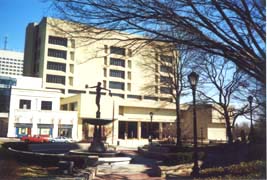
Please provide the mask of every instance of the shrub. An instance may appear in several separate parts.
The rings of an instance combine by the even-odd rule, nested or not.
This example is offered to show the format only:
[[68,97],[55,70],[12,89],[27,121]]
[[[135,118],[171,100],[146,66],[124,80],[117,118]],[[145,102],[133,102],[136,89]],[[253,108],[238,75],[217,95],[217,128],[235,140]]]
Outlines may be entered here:
[[207,179],[213,179],[215,176],[217,180],[218,179],[262,179],[266,178],[266,162],[264,161],[253,161],[249,162],[241,162],[240,164],[236,164],[225,167],[210,168],[204,169],[200,171],[201,177]]

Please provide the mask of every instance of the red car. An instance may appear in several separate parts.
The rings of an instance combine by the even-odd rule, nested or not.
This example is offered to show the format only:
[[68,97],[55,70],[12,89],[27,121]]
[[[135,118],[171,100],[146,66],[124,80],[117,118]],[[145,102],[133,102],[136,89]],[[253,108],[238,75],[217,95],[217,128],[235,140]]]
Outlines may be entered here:
[[49,142],[49,136],[45,135],[35,135],[33,136],[24,136],[20,138],[21,141],[28,142],[40,143]]

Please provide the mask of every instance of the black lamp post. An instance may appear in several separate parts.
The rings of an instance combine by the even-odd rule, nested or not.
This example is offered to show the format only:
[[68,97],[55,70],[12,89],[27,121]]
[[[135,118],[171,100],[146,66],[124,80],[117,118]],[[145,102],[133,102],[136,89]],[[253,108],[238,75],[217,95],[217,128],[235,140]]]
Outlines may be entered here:
[[188,75],[188,79],[191,86],[193,98],[193,126],[194,144],[194,155],[193,153],[194,164],[191,175],[194,177],[200,176],[199,175],[198,159],[197,146],[197,126],[196,115],[195,98],[196,88],[198,81],[199,75],[197,73],[193,72]]
[[149,132],[150,130],[149,135],[149,143],[152,144],[152,126],[153,114],[154,116],[153,112],[151,112],[149,113],[150,117],[150,127]]
[[249,138],[250,142],[253,142],[254,136],[254,129],[252,119],[252,105],[253,97],[252,96],[248,96],[247,101],[248,99],[250,111],[250,120],[251,122],[250,127],[250,131]]

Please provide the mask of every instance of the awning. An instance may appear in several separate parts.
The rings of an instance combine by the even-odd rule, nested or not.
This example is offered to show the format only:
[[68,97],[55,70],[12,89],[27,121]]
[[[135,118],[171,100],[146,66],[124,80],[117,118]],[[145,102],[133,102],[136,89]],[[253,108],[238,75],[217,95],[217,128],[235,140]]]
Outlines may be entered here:
[[22,128],[32,128],[32,124],[28,123],[15,123],[15,127]]
[[53,128],[55,126],[52,124],[37,124],[37,127],[40,128]]

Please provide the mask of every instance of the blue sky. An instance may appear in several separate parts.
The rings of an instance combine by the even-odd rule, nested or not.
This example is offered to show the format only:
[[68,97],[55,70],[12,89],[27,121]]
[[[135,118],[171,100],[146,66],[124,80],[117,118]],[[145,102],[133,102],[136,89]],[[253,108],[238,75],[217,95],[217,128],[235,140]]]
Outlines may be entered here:
[[0,0],[0,49],[4,49],[4,44],[5,36],[8,36],[7,43],[7,49],[17,51],[23,52],[24,50],[25,32],[27,24],[31,22],[39,22],[43,16],[49,16],[49,4],[45,3],[41,0]]

